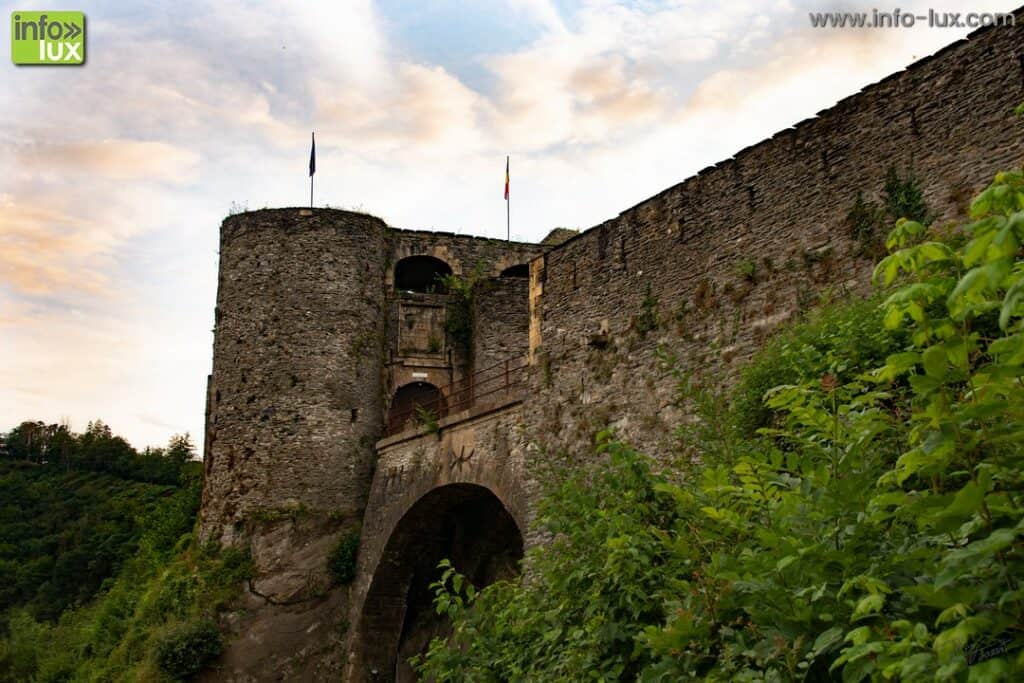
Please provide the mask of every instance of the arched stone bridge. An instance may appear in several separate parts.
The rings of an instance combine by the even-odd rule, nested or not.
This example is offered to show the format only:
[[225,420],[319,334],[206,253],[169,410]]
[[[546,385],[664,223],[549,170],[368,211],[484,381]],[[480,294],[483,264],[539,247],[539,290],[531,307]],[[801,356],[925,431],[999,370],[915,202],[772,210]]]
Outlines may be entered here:
[[348,681],[415,681],[405,659],[424,650],[433,636],[444,634],[447,625],[434,614],[429,584],[437,579],[437,562],[447,557],[479,587],[516,574],[522,555],[528,508],[525,475],[525,440],[520,435],[522,405],[518,397],[452,414],[440,421],[437,431],[411,430],[386,438],[377,444],[378,459],[363,525],[358,577],[353,587],[349,673]]

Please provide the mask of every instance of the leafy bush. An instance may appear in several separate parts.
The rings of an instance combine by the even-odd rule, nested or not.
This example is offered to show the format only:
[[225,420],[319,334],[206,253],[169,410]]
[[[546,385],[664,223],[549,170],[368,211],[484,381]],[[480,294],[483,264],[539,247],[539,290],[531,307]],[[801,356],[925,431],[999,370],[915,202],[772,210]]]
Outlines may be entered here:
[[[923,223],[901,219],[887,241],[892,254],[880,263],[875,274],[890,290],[877,315],[854,306],[833,314],[840,328],[814,343],[799,327],[758,361],[784,369],[788,382],[765,393],[770,425],[749,434],[751,411],[726,409],[710,390],[683,382],[684,398],[711,427],[704,429],[706,458],[661,475],[648,459],[603,433],[591,466],[568,471],[544,493],[538,522],[553,541],[527,553],[528,582],[495,584],[478,592],[447,565],[436,590],[436,607],[453,623],[450,640],[435,639],[416,663],[423,676],[439,681],[575,681],[584,673],[595,680],[673,681],[694,678],[709,680],[1020,680],[1024,671],[1024,591],[1019,584],[1024,572],[1024,281],[1024,174],[1004,172],[972,203],[966,243],[935,240]],[[764,378],[754,373],[738,389],[740,397],[757,391]],[[710,422],[727,414],[731,423]]]
[[197,674],[220,655],[223,649],[221,636],[216,624],[209,620],[200,620],[183,624],[172,630],[156,643],[155,656],[160,669],[176,679],[186,680]]
[[441,580],[435,584],[438,611],[447,614],[457,630],[453,645],[435,639],[420,671],[427,680],[450,681],[577,681],[582,671],[595,680],[631,680],[650,659],[649,652],[636,648],[635,641],[645,625],[665,618],[662,596],[666,574],[675,572],[665,564],[672,559],[662,540],[661,531],[673,516],[672,498],[658,491],[663,481],[653,474],[648,460],[603,432],[598,448],[603,463],[593,471],[571,470],[565,480],[549,489],[538,512],[555,539],[546,549],[530,551],[531,570],[539,581],[525,584],[497,582],[479,593],[446,563]]
[[38,667],[39,661],[45,654],[43,645],[47,634],[47,626],[36,622],[28,612],[23,610],[11,610],[7,616],[6,637],[0,641],[0,679],[16,681],[21,680],[31,680]]
[[913,172],[908,172],[906,176],[901,176],[894,166],[890,166],[887,171],[883,189],[883,199],[885,214],[891,221],[903,219],[926,223],[930,222],[928,210],[921,187]]
[[[32,428],[13,431],[42,461],[22,457],[0,459],[0,496],[7,506],[0,508],[0,597],[6,605],[23,605],[0,614],[0,679],[37,682],[167,680],[155,658],[161,642],[171,662],[173,647],[164,641],[168,624],[212,622],[210,618],[233,602],[253,570],[252,558],[240,550],[198,544],[190,533],[196,520],[201,482],[201,463],[189,461],[191,446],[186,439],[175,439],[160,458],[175,461],[175,485],[147,484],[78,467],[76,459],[53,458],[64,432],[56,428],[46,449],[38,449],[39,439],[21,437],[37,433]],[[102,441],[104,431],[92,427],[93,438]]]
[[888,355],[902,349],[907,342],[906,331],[887,329],[882,325],[884,314],[880,306],[882,298],[877,296],[868,299],[844,301],[812,311],[805,320],[800,321],[772,338],[742,371],[739,381],[731,396],[732,423],[738,426],[743,436],[753,436],[758,429],[772,425],[779,412],[764,403],[764,394],[773,387],[784,384],[798,384],[816,380],[827,373],[844,382],[852,380],[858,373],[883,363]]
[[144,547],[127,564],[105,593],[93,603],[65,612],[56,625],[35,621],[24,612],[9,613],[4,621],[6,635],[0,641],[0,680],[33,680],[33,674],[14,676],[12,670],[33,672],[36,681],[111,681],[166,680],[156,655],[162,646],[172,652],[168,634],[179,634],[180,625],[213,624],[213,618],[236,600],[246,579],[253,575],[253,563],[247,553],[231,548],[219,549],[212,545],[201,546],[193,542],[175,555],[149,554]]
[[736,265],[735,269],[736,273],[740,278],[753,282],[757,280],[757,262],[752,259],[743,259]]
[[328,556],[328,571],[334,585],[348,585],[355,579],[357,568],[357,557],[360,540],[358,533],[352,533],[342,537]]
[[865,200],[862,192],[858,192],[853,206],[846,217],[847,233],[854,241],[857,246],[857,254],[877,256],[880,249],[880,226],[884,220],[882,212],[876,204]]

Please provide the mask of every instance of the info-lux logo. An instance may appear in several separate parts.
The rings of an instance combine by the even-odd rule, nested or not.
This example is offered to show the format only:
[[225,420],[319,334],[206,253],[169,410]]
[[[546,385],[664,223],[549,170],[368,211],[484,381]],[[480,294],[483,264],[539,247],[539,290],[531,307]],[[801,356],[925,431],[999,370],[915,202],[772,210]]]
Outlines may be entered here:
[[70,11],[14,11],[11,15],[11,57],[14,64],[25,65],[82,65],[85,60],[85,17],[82,12]]

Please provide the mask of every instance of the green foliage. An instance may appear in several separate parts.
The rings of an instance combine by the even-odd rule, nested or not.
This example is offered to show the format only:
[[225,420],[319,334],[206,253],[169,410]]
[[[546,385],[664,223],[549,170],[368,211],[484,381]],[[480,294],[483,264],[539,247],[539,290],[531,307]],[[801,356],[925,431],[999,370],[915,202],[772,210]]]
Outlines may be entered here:
[[476,290],[485,283],[486,265],[478,262],[471,271],[464,276],[449,274],[441,278],[443,286],[449,295],[445,325],[445,329],[458,345],[467,348],[472,342],[473,320],[473,304]]
[[183,536],[189,535],[194,526],[201,499],[202,484],[200,463],[195,462],[189,474],[182,473],[183,486],[172,495],[164,497],[152,510],[147,512],[141,521],[142,530],[140,544],[144,553],[159,557],[166,557],[179,550],[178,545]]
[[891,221],[902,219],[917,221],[921,223],[929,223],[928,211],[921,186],[912,171],[902,177],[894,166],[890,166],[887,171],[882,194],[885,216]]
[[436,412],[430,409],[420,405],[415,405],[416,420],[420,427],[424,429],[429,434],[436,434],[440,431],[439,418]]
[[[89,601],[143,544],[160,545],[175,541],[191,528],[199,502],[199,463],[189,461],[194,452],[186,437],[177,437],[157,456],[140,456],[119,437],[113,437],[102,423],[93,423],[87,433],[77,436],[62,426],[25,421],[6,435],[7,456],[0,459],[0,609],[22,606],[38,619],[55,620],[65,609]],[[128,478],[114,474],[119,467],[102,468],[99,454],[121,453],[126,448],[127,456],[120,463]],[[172,484],[144,483],[146,472]]]
[[6,680],[19,681],[31,680],[38,668],[40,659],[43,655],[40,645],[44,640],[48,630],[47,625],[39,623],[25,610],[12,610],[7,617],[7,636],[0,641],[0,672]]
[[223,647],[221,636],[216,624],[209,620],[196,620],[179,625],[157,641],[155,645],[155,655],[158,666],[171,677],[180,680],[187,680],[198,673],[221,654]]
[[641,309],[635,318],[634,323],[634,328],[641,337],[654,330],[660,325],[660,316],[658,310],[659,300],[653,293],[651,284],[649,282],[645,284],[644,296],[641,302]]
[[659,478],[652,474],[647,460],[605,433],[599,436],[602,466],[592,472],[570,471],[566,479],[550,488],[538,512],[545,526],[556,538],[547,549],[531,552],[531,567],[541,581],[527,586],[505,582],[495,583],[479,593],[447,564],[439,582],[435,584],[438,612],[446,614],[456,627],[452,645],[436,639],[421,666],[424,677],[439,681],[577,681],[582,672],[595,680],[631,680],[648,660],[634,645],[645,624],[662,619],[660,573],[651,569],[662,565],[668,556],[658,530],[672,513],[672,499],[658,492]]
[[757,277],[757,263],[752,259],[745,259],[736,264],[736,272],[738,276],[750,282],[756,281]]
[[876,258],[884,254],[883,236],[887,233],[885,228],[901,218],[926,223],[930,222],[928,210],[920,184],[912,172],[902,177],[894,166],[890,166],[887,170],[882,190],[882,206],[866,200],[862,192],[858,192],[853,206],[845,219],[847,233],[857,245],[857,254]]
[[4,434],[0,434],[0,462],[21,461],[55,468],[103,473],[134,481],[172,485],[178,485],[182,469],[194,455],[194,448],[187,434],[172,437],[167,448],[138,451],[122,438],[113,434],[109,426],[98,420],[89,423],[86,431],[80,434],[72,433],[66,425],[52,424],[48,425],[40,421],[26,421]]
[[853,207],[847,215],[845,220],[848,234],[858,246],[858,255],[877,255],[880,250],[880,227],[884,221],[883,213],[877,204],[865,200],[862,192],[858,192]]
[[[236,601],[242,585],[253,573],[253,564],[247,554],[236,550],[197,546],[187,533],[176,546],[183,546],[177,554],[168,555],[163,547],[156,556],[142,550],[132,558],[106,591],[94,602],[65,612],[55,625],[36,621],[22,610],[5,614],[3,637],[0,641],[0,680],[32,680],[32,675],[14,676],[12,670],[31,671],[39,681],[99,681],[172,680],[160,658],[165,655],[168,662],[189,647],[186,635],[200,623],[209,643],[215,642],[208,627],[214,623],[218,614]],[[205,645],[198,645],[191,651],[197,656],[205,652]]]
[[328,556],[328,572],[334,585],[349,585],[355,579],[357,571],[357,562],[360,539],[358,533],[351,533],[341,538]]
[[[423,675],[436,681],[716,680],[720,681],[873,680],[1020,680],[1024,671],[1024,589],[1024,501],[1022,495],[1024,425],[1024,174],[1004,172],[972,203],[966,243],[942,242],[919,221],[901,219],[887,241],[891,252],[875,273],[890,289],[883,302],[840,307],[794,329],[755,361],[731,403],[684,376],[681,399],[700,420],[684,434],[689,448],[677,469],[660,475],[648,459],[602,433],[593,464],[565,470],[545,493],[538,524],[553,541],[528,553],[529,580],[476,589],[445,564],[435,606],[453,622],[450,640],[436,640],[417,664]],[[764,396],[769,420],[753,413],[747,399],[768,382],[774,367],[780,374]]]
[[866,300],[855,299],[811,311],[805,319],[796,323],[769,340],[754,360],[741,371],[740,378],[731,396],[731,418],[723,422],[736,425],[744,436],[753,436],[759,428],[771,426],[780,418],[780,412],[765,404],[763,397],[770,388],[783,384],[800,384],[815,381],[827,372],[844,383],[851,380],[864,369],[875,367],[883,362],[888,355],[902,349],[907,341],[907,333],[901,330],[888,330],[882,325],[884,314],[879,305],[882,299],[876,296]]
[[[158,643],[170,642],[168,633],[182,634],[189,624],[208,624],[238,597],[240,586],[254,572],[251,559],[239,550],[197,545],[192,535],[201,491],[201,464],[192,460],[192,447],[186,438],[176,438],[158,457],[177,462],[173,485],[147,484],[76,466],[82,460],[53,457],[61,451],[52,447],[34,450],[29,458],[21,451],[0,461],[0,568],[6,611],[0,614],[0,680],[37,681],[170,681],[157,662]],[[90,427],[92,447],[108,439],[105,428]],[[206,645],[191,650],[197,657]]]

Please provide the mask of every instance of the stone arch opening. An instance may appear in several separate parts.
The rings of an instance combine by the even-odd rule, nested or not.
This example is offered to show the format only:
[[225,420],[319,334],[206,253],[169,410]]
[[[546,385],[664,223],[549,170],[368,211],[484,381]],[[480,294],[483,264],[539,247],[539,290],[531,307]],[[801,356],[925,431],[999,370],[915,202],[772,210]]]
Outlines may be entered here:
[[435,418],[443,417],[446,413],[446,403],[443,395],[439,388],[428,382],[419,381],[401,386],[393,395],[388,415],[388,432],[393,434],[419,422],[420,416],[420,409],[427,411]]
[[453,274],[452,268],[444,261],[435,257],[426,255],[416,255],[401,259],[395,266],[394,275],[394,287],[396,291],[402,291],[422,293],[446,293],[447,289],[444,284],[443,277]]
[[500,274],[501,278],[529,278],[529,265],[524,263],[511,266],[503,270]]
[[433,637],[446,637],[451,632],[447,620],[435,613],[430,585],[439,578],[438,563],[446,558],[479,589],[499,580],[514,579],[519,573],[519,564],[523,556],[523,539],[518,525],[501,500],[486,487],[469,484],[451,484],[434,489],[419,499],[399,521],[385,546],[364,604],[360,625],[362,659],[367,680],[398,683],[408,683],[418,680],[407,659],[426,650]]

